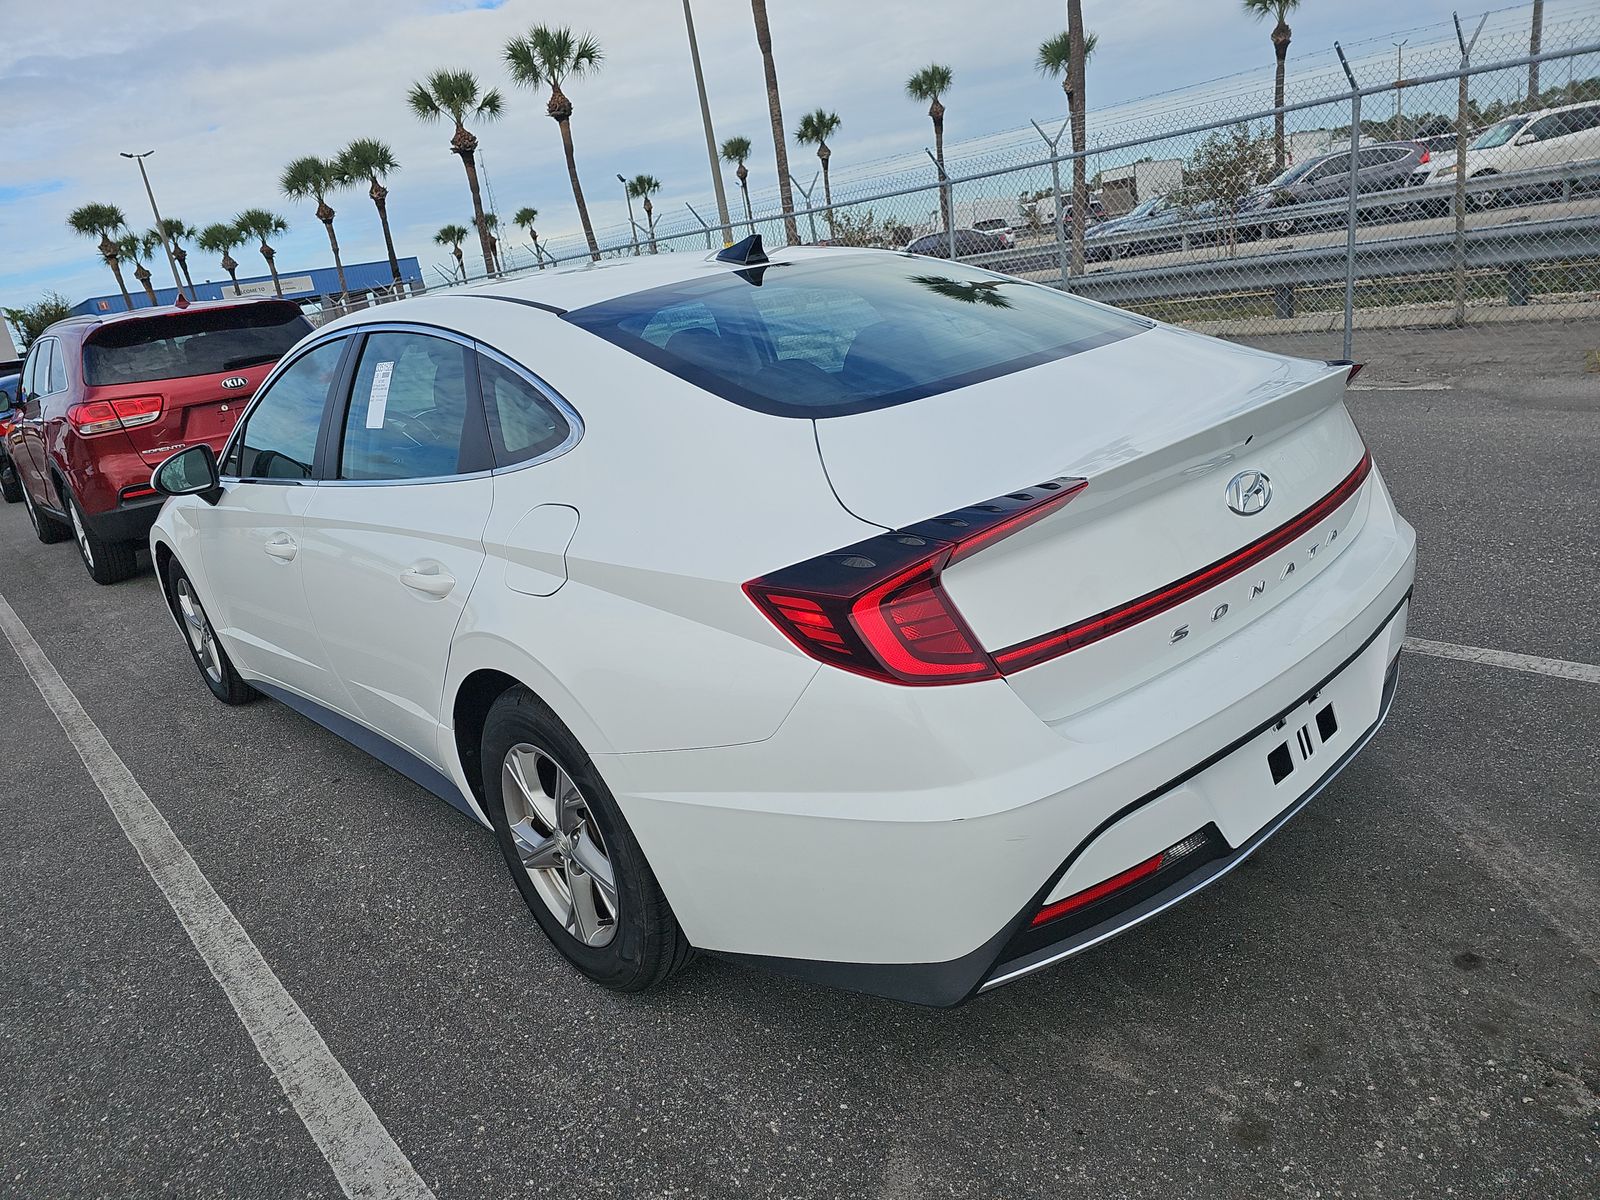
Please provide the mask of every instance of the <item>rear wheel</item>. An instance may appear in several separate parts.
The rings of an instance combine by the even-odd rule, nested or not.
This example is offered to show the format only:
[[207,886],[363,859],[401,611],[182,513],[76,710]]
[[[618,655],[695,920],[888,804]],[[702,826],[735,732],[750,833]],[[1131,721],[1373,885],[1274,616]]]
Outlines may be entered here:
[[486,807],[514,882],[533,915],[559,952],[590,979],[616,991],[641,992],[679,971],[694,956],[646,860],[605,783],[585,751],[555,714],[526,688],[516,687],[503,694],[489,710],[480,752]]
[[25,485],[22,490],[24,504],[37,538],[43,544],[54,544],[65,540],[72,532],[55,518],[39,510]]
[[22,499],[22,488],[20,480],[8,456],[0,451],[0,497],[7,503],[15,504]]
[[85,566],[91,577],[97,584],[111,585],[131,577],[137,569],[136,543],[106,541],[94,533],[76,499],[68,491],[66,498],[73,534]]
[[217,638],[190,579],[177,563],[173,562],[167,572],[167,590],[170,603],[181,624],[192,657],[208,687],[219,700],[230,705],[241,705],[254,699],[260,694],[239,676],[224,648]]
[[[1497,190],[1483,190],[1470,192],[1467,197],[1469,206],[1476,210],[1483,210],[1499,206],[1503,195]],[[1494,171],[1483,171],[1473,178],[1491,177],[1499,173]]]

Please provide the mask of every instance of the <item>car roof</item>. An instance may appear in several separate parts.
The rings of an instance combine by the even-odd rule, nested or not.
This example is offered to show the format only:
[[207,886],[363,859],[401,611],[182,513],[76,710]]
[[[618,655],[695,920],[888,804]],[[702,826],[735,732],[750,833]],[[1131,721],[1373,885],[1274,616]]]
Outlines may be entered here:
[[[424,296],[388,303],[345,316],[323,326],[319,333],[350,326],[416,319],[426,307],[430,320],[438,320],[442,303],[455,303],[460,297],[487,297],[561,313],[648,290],[746,269],[742,264],[716,260],[716,252],[669,253],[613,259],[573,267],[532,271],[516,278],[491,284],[433,290]],[[858,248],[788,247],[767,252],[771,264],[832,259],[896,252]]]

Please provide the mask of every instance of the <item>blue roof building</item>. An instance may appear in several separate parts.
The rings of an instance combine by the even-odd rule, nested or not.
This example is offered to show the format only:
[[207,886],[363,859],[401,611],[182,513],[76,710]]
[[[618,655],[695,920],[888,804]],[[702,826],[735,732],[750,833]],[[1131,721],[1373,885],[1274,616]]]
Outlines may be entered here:
[[[336,269],[330,266],[303,271],[279,270],[279,278],[285,298],[301,302],[317,302],[336,299],[341,291]],[[389,261],[346,264],[344,269],[350,300],[359,299],[364,292],[390,293],[394,285]],[[192,290],[185,286],[184,293],[191,300],[222,300],[236,297],[235,284],[230,280],[218,282],[197,282]],[[73,306],[72,314],[83,315],[125,311],[123,296],[116,294],[92,297]],[[247,297],[268,297],[276,295],[271,275],[239,278],[238,294]],[[402,280],[412,293],[424,290],[423,278],[417,257],[398,258]],[[170,306],[176,299],[176,288],[156,288],[157,304]],[[129,288],[134,308],[150,307],[149,300],[142,288]]]

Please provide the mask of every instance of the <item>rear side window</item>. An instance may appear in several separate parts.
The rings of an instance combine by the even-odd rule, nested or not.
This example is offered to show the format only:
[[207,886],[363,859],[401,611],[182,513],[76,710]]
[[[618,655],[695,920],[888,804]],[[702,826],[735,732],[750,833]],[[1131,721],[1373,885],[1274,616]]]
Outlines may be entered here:
[[88,338],[83,351],[85,382],[90,386],[138,383],[163,379],[212,375],[276,361],[313,328],[293,303],[266,303],[216,309],[198,309],[139,320],[124,320],[107,323]]
[[345,339],[336,339],[315,347],[289,365],[262,393],[248,414],[246,426],[229,457],[229,470],[242,478],[303,480],[311,477],[319,432],[327,399],[345,347]]
[[958,264],[888,254],[851,256],[725,272],[619,298],[567,313],[562,318],[722,398],[759,411],[808,418],[836,416],[882,408],[953,390],[1113,342],[1150,328],[1153,323],[1049,289]]
[[48,390],[52,394],[66,391],[69,385],[61,343],[59,339],[53,337],[49,340],[50,354],[50,382]]
[[434,336],[407,332],[377,332],[366,339],[345,417],[338,478],[349,480],[403,480],[445,476],[457,474],[468,410],[467,349],[459,343]]
[[506,466],[535,459],[550,453],[566,442],[572,431],[569,422],[535,386],[497,361],[480,355],[478,364],[485,411],[496,464]]

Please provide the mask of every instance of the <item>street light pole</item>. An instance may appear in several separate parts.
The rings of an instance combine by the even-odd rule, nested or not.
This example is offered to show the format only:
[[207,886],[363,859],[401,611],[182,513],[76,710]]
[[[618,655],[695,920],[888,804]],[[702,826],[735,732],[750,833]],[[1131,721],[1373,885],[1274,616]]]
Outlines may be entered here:
[[722,237],[725,246],[731,245],[731,224],[713,129],[689,0],[682,0],[690,50],[698,93],[709,164],[714,186]]
[[161,239],[174,280],[176,296],[181,299],[183,286],[171,245],[162,221],[143,160],[155,152],[153,150],[138,154],[120,152],[121,156],[136,161],[149,198],[155,220],[155,229]]
[[631,235],[634,255],[638,256],[640,252],[637,227],[633,215],[631,190],[624,176],[619,173],[616,177],[619,183],[623,186],[628,208]]
[[1394,43],[1397,53],[1396,81],[1394,114],[1394,127],[1393,138],[1402,139],[1405,135],[1401,125],[1402,109],[1403,55],[1403,47],[1409,39]]

